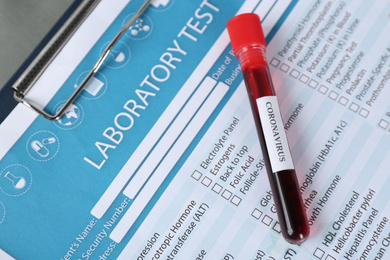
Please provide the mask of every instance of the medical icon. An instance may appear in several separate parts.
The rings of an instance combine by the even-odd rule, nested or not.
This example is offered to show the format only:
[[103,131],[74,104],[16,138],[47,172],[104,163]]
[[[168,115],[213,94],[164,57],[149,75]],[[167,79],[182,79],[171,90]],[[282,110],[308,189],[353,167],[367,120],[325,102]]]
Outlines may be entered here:
[[[107,82],[106,78],[102,73],[98,72],[92,77],[91,77],[80,94],[81,97],[91,100],[99,98],[104,94],[107,88]],[[80,74],[75,83],[74,88],[77,88],[81,83],[83,79],[84,79],[88,72],[87,71]]]
[[53,137],[49,137],[51,138],[46,138],[42,140],[42,142],[45,146],[46,145],[52,144],[56,142],[56,139]]
[[41,140],[34,140],[31,142],[31,146],[33,150],[34,151],[40,156],[43,158],[45,158],[49,156],[50,154],[50,152],[47,146],[56,142],[56,139],[53,137],[49,137],[39,141]]
[[43,143],[37,140],[33,140],[31,143],[31,146],[34,151],[40,156],[43,158],[49,156],[50,152]]
[[[73,102],[74,103],[70,104],[64,115],[57,121],[52,122],[58,127],[65,130],[69,130],[73,129],[79,125],[82,121],[83,120],[84,112],[80,104]],[[64,105],[65,101],[61,101],[63,102],[59,102],[55,107],[54,106],[53,113],[57,113],[61,108]]]
[[[107,58],[104,62],[104,65],[112,69],[118,69],[124,67],[129,61],[131,57],[131,53],[130,48],[125,42],[121,41],[119,41],[110,52]],[[106,42],[102,47],[100,51],[100,54],[102,54],[105,48],[108,46],[109,42]]]
[[[85,86],[84,91],[88,92],[89,94],[95,97],[99,92],[104,85],[104,83],[98,79],[94,77],[92,77]],[[78,86],[76,83],[75,88],[79,87]]]
[[30,187],[32,183],[32,175],[30,171],[26,166],[19,164],[14,164],[5,168],[0,174],[0,187],[1,191],[7,195],[12,197],[19,196],[27,192]]
[[15,189],[23,189],[25,187],[26,183],[26,179],[20,176],[16,176],[11,173],[12,172],[7,172],[4,177],[10,181],[11,182]]
[[34,159],[38,161],[45,161],[49,160],[55,156],[58,151],[59,147],[59,141],[57,137],[52,133],[48,131],[40,131],[31,136],[28,141],[27,147],[27,151],[30,156]]
[[131,35],[133,36],[137,36],[139,33],[144,32],[148,32],[150,30],[150,26],[146,24],[144,24],[144,20],[142,19],[138,19],[137,21],[136,19],[135,25],[132,26],[128,29],[131,31]]
[[115,62],[116,62],[120,63],[124,61],[126,57],[124,53],[120,51],[117,51],[113,49],[111,52],[111,55],[115,56],[114,57]]
[[[150,35],[152,31],[153,25],[152,21],[147,15],[143,14],[134,22],[132,26],[131,25],[125,34],[125,35],[134,40],[141,40],[146,38]],[[127,23],[125,22],[134,14],[129,14],[131,15],[126,16],[124,20],[123,19],[123,24]]]
[[150,5],[150,9],[158,12],[162,12],[167,10],[172,7],[174,0],[152,0]]
[[159,5],[165,6],[163,7],[167,6],[168,2],[169,4],[169,0],[152,0],[151,5],[157,8],[161,6]]

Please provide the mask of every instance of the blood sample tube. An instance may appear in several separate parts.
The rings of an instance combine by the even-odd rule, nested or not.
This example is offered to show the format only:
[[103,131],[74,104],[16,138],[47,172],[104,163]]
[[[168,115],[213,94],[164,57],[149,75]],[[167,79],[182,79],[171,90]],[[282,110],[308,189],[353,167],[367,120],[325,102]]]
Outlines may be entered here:
[[240,63],[250,101],[263,154],[267,172],[280,225],[284,237],[289,243],[296,244],[301,244],[308,236],[310,232],[306,214],[297,179],[280,112],[277,100],[270,75],[268,66],[265,54],[266,50],[266,44],[260,20],[258,15],[251,13],[237,15],[227,22],[227,27],[234,53]]

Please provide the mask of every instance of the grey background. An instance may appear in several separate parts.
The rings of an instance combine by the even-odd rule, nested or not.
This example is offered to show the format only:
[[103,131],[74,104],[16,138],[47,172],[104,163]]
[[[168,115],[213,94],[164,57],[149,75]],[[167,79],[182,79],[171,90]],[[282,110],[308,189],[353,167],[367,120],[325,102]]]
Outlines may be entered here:
[[0,90],[8,80],[34,49],[50,29],[71,4],[74,0],[0,0]]

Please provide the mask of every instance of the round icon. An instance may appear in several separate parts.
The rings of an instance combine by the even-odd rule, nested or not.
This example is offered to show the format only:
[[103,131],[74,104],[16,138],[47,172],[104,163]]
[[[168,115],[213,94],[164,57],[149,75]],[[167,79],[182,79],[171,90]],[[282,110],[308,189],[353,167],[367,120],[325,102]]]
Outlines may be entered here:
[[[97,99],[101,97],[106,92],[108,84],[106,77],[101,73],[97,72],[94,76],[90,78],[88,82],[84,87],[80,94],[80,96],[86,99],[91,100]],[[77,79],[74,87],[77,88],[82,82],[89,72],[90,71],[86,71],[82,73],[81,73]]]
[[[19,196],[24,194],[28,191],[31,186],[32,182],[32,175],[29,169],[22,165],[18,164],[14,164],[7,167],[1,172],[0,177],[0,188],[6,195],[14,197]],[[0,219],[1,217],[1,210],[0,212]]]
[[[84,116],[84,112],[80,104],[73,102],[66,111],[64,115],[58,120],[53,122],[55,125],[60,128],[66,130],[70,130],[75,128],[79,125],[80,125],[82,121]],[[54,107],[54,113],[57,113],[62,107],[66,101],[63,101],[59,103]]]
[[173,6],[174,0],[152,0],[150,4],[150,9],[154,11],[161,12],[163,12],[169,9]]
[[[129,62],[131,57],[131,53],[130,49],[128,45],[122,41],[118,41],[115,45],[111,50],[107,58],[104,62],[104,65],[112,69],[118,69],[123,67]],[[109,42],[106,42],[102,47],[100,51],[100,54],[102,54],[105,48],[108,46]]]
[[59,140],[55,134],[51,132],[47,131],[39,131],[32,135],[29,139],[26,146],[27,151],[30,157],[37,161],[47,161],[53,158],[58,152],[60,144],[59,145]]
[[[146,38],[151,34],[153,27],[152,21],[147,15],[143,14],[129,27],[129,28],[125,34],[125,35],[131,39],[136,40],[142,40]],[[128,14],[130,15],[126,16],[122,24],[123,25],[135,14]]]

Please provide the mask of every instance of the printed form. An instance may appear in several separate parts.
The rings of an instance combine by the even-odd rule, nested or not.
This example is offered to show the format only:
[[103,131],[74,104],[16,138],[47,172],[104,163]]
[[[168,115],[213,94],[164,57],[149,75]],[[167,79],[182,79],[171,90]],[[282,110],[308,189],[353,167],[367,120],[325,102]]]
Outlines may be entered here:
[[[312,1],[276,0],[221,1],[217,0],[190,1],[156,0],[125,34],[99,72],[89,83],[62,119],[56,122],[47,121],[19,104],[0,127],[0,248],[10,255],[9,259],[209,259],[322,259],[387,259],[390,255],[390,210],[388,190],[390,186],[390,43],[387,33],[390,29],[390,4],[383,1],[322,0]],[[240,68],[230,46],[225,24],[234,14],[256,12],[261,18],[267,42],[267,56],[311,230],[308,240],[299,246],[288,244],[281,235],[254,122]],[[118,29],[126,22],[142,1],[120,1],[114,6],[111,1],[103,0],[36,84],[29,97],[46,105],[46,110],[55,112],[80,82]]]

